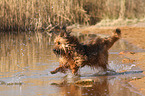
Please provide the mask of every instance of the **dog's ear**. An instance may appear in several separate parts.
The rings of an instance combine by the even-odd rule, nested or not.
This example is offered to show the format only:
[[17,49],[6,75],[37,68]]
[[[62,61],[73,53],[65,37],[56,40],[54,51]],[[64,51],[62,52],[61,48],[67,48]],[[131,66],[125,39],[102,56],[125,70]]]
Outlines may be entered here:
[[61,29],[59,36],[60,35],[62,37],[68,37],[70,34],[70,32],[66,30],[66,26],[63,26]]
[[70,36],[66,33],[68,32],[61,31],[59,35],[61,37],[65,37]]

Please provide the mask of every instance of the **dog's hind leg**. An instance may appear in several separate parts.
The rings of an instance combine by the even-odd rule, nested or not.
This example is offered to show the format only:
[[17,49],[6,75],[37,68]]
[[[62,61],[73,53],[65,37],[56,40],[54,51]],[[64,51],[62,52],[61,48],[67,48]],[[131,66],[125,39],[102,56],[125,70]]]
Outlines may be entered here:
[[74,69],[70,69],[72,70],[72,74],[77,75],[78,75],[78,69],[80,68],[72,68]]

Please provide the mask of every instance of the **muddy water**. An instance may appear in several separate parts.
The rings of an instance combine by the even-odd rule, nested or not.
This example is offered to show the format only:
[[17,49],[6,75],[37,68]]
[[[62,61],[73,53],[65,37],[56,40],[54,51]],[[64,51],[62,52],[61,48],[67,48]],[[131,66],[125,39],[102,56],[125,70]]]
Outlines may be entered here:
[[[138,67],[137,69],[135,62],[129,63],[122,63],[122,60],[126,58],[126,57],[117,54],[121,51],[134,51],[139,52],[137,51],[144,52],[136,47],[129,44],[123,40],[118,41],[110,51],[109,63],[110,69],[117,71],[115,72],[107,72],[109,73],[100,72],[97,70],[85,67],[80,70],[81,77],[76,77],[69,74],[68,75],[59,73],[52,75],[48,72],[59,66],[58,59],[52,52],[53,46],[53,38],[47,35],[44,35],[40,33],[34,33],[36,34],[31,33],[25,34],[26,33],[12,34],[7,34],[1,33],[0,36],[0,92],[0,96],[141,96],[136,89],[131,86],[127,82],[133,79],[139,79],[143,77],[142,72]],[[90,80],[90,79],[95,81],[90,84],[86,84],[82,85],[73,83],[78,80],[85,80],[83,79]],[[87,39],[89,37],[93,38],[96,35],[80,35],[79,37],[82,42],[88,42],[83,40]]]

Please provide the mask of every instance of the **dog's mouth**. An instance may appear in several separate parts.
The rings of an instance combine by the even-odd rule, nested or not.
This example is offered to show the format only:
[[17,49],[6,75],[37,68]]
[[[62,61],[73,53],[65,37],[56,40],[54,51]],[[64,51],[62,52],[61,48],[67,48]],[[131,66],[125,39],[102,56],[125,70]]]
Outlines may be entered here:
[[61,55],[65,54],[64,50],[57,49],[53,49],[53,52],[57,55]]

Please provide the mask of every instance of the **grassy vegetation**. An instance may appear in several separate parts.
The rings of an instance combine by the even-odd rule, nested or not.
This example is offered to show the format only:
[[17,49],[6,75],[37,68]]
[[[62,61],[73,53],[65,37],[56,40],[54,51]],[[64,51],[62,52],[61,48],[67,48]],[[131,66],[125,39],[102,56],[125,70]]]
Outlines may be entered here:
[[51,27],[52,26],[59,24],[65,24],[69,25],[74,24],[82,24],[84,25],[95,24],[100,21],[106,19],[119,19],[117,18],[126,19],[135,19],[133,18],[141,19],[145,17],[145,0],[0,0],[0,30],[6,31],[9,30],[26,30],[24,31],[30,30],[47,29]]

